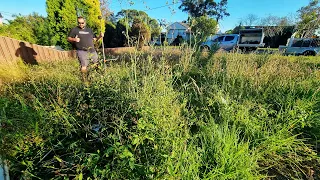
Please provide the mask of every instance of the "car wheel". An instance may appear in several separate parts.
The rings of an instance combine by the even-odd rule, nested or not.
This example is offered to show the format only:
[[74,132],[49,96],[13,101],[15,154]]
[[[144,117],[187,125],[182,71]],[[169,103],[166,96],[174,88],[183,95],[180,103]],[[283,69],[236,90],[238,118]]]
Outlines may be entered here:
[[204,45],[206,46],[201,46],[201,50],[205,52],[211,51],[210,50],[209,46]]
[[302,54],[305,56],[315,56],[315,52],[311,51],[306,51]]

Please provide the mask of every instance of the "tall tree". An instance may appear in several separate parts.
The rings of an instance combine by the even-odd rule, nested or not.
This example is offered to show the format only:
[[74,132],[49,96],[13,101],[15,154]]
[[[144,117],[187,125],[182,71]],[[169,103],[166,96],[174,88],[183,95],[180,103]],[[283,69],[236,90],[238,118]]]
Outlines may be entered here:
[[112,47],[116,47],[117,45],[115,41],[116,27],[112,22],[108,21],[107,20],[105,27],[106,27],[105,30],[105,35],[103,39],[105,47],[110,48]]
[[82,15],[86,20],[88,27],[92,28],[92,29],[94,33],[98,33],[102,31],[100,30],[104,31],[105,27],[105,23],[103,18],[101,19],[97,18],[102,15],[100,7],[100,0],[82,0],[80,4],[79,9],[81,9],[83,13],[83,15]]
[[160,35],[161,31],[161,29],[160,25],[156,19],[150,19],[148,23],[148,24],[150,28],[151,33],[151,37],[156,37]]
[[182,0],[182,4],[178,7],[184,12],[187,12],[191,15],[189,16],[196,17],[207,16],[215,18],[217,22],[227,16],[231,16],[230,15],[227,11],[227,0],[222,0],[219,2],[218,3],[213,0]]
[[76,2],[76,0],[47,0],[46,2],[48,19],[49,25],[49,30],[51,42],[49,42],[53,45],[58,45],[62,47],[64,49],[71,49],[71,45],[67,40],[67,36],[71,28],[77,25]]
[[129,9],[125,10],[121,10],[116,16],[116,17],[118,20],[122,19],[126,22],[127,22],[129,26],[132,26],[134,21],[138,22],[137,21],[139,20],[142,23],[147,26],[147,27],[151,32],[151,36],[154,37],[159,36],[161,31],[161,28],[157,20],[152,18],[148,16],[148,14],[143,11],[139,11],[132,9]]
[[311,0],[309,4],[306,6],[299,9],[298,12],[300,20],[298,23],[298,35],[300,35],[302,37],[309,37],[313,36],[316,30],[320,28],[320,9],[319,0]]
[[280,35],[285,32],[288,31],[288,28],[291,29],[289,26],[293,26],[294,23],[287,17],[279,17],[271,15],[270,15],[266,17],[265,17],[260,20],[260,24],[261,26],[265,26],[264,31],[266,36],[272,37],[278,35]]
[[133,45],[137,45],[139,51],[140,50],[141,50],[144,44],[150,40],[151,35],[149,27],[140,19],[134,19],[133,22],[131,29],[130,36],[131,37],[133,41],[132,40]]
[[217,33],[217,23],[214,19],[210,18],[207,16],[200,16],[202,17],[197,17],[192,19],[193,23],[191,30],[195,33],[200,34],[199,39],[200,37],[200,41],[202,41],[206,40],[207,37],[213,34]]
[[103,19],[105,19],[105,20],[110,17],[110,16],[112,13],[109,8],[109,4],[108,0],[100,0],[100,8]]
[[259,25],[256,23],[258,23],[259,17],[257,15],[253,14],[248,14],[245,18],[241,19],[241,24],[247,26]]
[[48,29],[47,22],[46,18],[36,13],[32,13],[32,14],[26,16],[18,15],[14,15],[14,19],[12,20],[8,20],[8,24],[6,24],[0,27],[0,35],[9,37],[14,38],[20,40],[26,41],[31,43],[35,43],[41,45],[49,45]]
[[137,19],[138,19],[145,23],[149,23],[147,22],[151,19],[146,12],[142,11],[140,11],[133,9],[124,9],[117,13],[116,17],[118,20],[122,19],[126,19],[126,20],[130,26],[132,25],[134,20]]

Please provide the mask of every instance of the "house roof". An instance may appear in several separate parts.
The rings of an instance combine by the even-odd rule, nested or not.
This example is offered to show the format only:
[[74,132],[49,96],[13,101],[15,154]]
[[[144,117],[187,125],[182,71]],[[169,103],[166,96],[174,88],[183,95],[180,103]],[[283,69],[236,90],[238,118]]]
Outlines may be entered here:
[[186,29],[190,28],[188,27],[190,26],[186,23],[180,22],[175,22],[173,23],[166,28],[172,27],[173,24],[177,23]]
[[189,26],[187,23],[180,22],[177,23],[179,23],[183,26],[187,28],[188,30]]

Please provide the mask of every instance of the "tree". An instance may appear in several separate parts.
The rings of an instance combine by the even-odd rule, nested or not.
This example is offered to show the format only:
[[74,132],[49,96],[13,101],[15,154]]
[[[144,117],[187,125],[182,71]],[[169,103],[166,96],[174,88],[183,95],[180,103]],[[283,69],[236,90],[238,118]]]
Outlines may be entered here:
[[320,11],[319,0],[311,0],[309,4],[306,6],[299,9],[298,12],[300,20],[298,23],[297,30],[298,28],[297,34],[302,37],[312,37],[314,34],[316,30],[320,28]]
[[0,35],[17,39],[41,45],[49,45],[49,41],[48,30],[47,21],[45,17],[41,16],[36,13],[32,13],[32,14],[26,16],[18,15],[14,15],[15,18],[12,20],[8,20],[8,24],[4,25],[0,27]]
[[259,18],[257,15],[253,14],[249,14],[243,19],[242,20],[242,24],[246,26],[250,26],[257,25]]
[[132,9],[129,9],[125,10],[121,10],[121,11],[117,13],[116,17],[118,20],[123,19],[127,22],[129,26],[132,26],[134,21],[140,20],[140,21],[146,25],[147,25],[148,29],[150,29],[151,33],[151,37],[156,37],[160,35],[161,29],[161,28],[157,20],[152,18],[148,16],[148,14],[143,11],[140,11]]
[[47,0],[46,2],[49,27],[50,31],[49,31],[51,42],[50,40],[51,45],[58,45],[62,47],[64,49],[71,49],[71,45],[67,40],[67,36],[69,32],[73,27],[77,25],[76,3],[76,0]]
[[238,34],[241,32],[239,31],[246,28],[240,24],[233,29],[234,30],[230,30],[229,29],[228,34]]
[[26,41],[32,43],[36,43],[36,40],[33,34],[32,26],[27,22],[26,18],[20,15],[17,16],[16,15],[14,20],[8,20],[8,24],[6,24],[0,27],[0,35],[13,38],[16,39]]
[[116,25],[116,33],[114,37],[115,37],[114,42],[116,42],[116,47],[120,47],[129,46],[128,42],[127,41],[127,36],[126,38],[125,33],[126,31],[130,32],[131,30],[130,26],[128,26],[128,24],[123,20],[119,20]]
[[150,40],[151,34],[150,30],[147,24],[146,24],[140,19],[134,19],[133,22],[130,33],[130,37],[132,38],[134,45],[137,45],[139,51],[140,50],[141,50],[144,44]]
[[270,15],[266,17],[261,19],[260,25],[263,26],[265,26],[264,31],[266,36],[272,37],[277,35],[281,35],[288,26],[293,26],[293,24],[289,19],[288,17],[279,17],[271,15]]
[[103,39],[105,47],[109,48],[114,47],[118,46],[117,45],[114,41],[115,40],[116,28],[116,27],[112,22],[108,21],[107,23],[106,21],[105,30],[105,35]]
[[212,16],[215,17],[215,18],[218,23],[220,19],[221,20],[224,18],[222,17],[229,16],[231,15],[227,12],[227,0],[221,0],[220,2],[216,4],[217,5],[213,7],[214,11]]
[[155,19],[150,19],[148,23],[151,33],[151,37],[154,38],[152,37],[157,37],[159,36],[161,32],[161,28],[157,20]]
[[217,31],[217,21],[207,16],[202,16],[200,17],[196,17],[192,19],[192,24],[191,31],[197,34],[199,34],[200,41],[206,40],[207,37],[211,35],[216,33]]
[[110,17],[110,16],[112,13],[109,8],[109,5],[108,0],[100,0],[100,8],[103,19],[105,20]]
[[36,44],[41,45],[50,45],[49,30],[48,22],[47,18],[44,17],[36,13],[31,13],[33,14],[29,15],[26,17],[30,23],[32,27],[34,36],[36,39]]
[[116,16],[117,20],[124,19],[126,19],[130,27],[132,25],[134,20],[138,19],[143,22],[146,23],[151,19],[148,15],[148,14],[143,11],[139,11],[134,9],[125,9],[118,12]]
[[218,3],[213,0],[182,0],[182,4],[178,7],[184,12],[188,12],[189,13],[191,17],[196,17],[207,16],[215,18],[216,21],[218,22],[224,18],[222,17],[230,16],[230,15],[226,10],[227,4],[227,0],[222,0]]
[[86,19],[87,25],[92,29],[94,33],[98,34],[99,32],[104,31],[105,27],[105,21],[102,17],[102,19],[99,19],[99,16],[103,16],[102,15],[100,7],[100,0],[82,0],[79,7],[78,8],[82,10],[83,14],[82,16]]

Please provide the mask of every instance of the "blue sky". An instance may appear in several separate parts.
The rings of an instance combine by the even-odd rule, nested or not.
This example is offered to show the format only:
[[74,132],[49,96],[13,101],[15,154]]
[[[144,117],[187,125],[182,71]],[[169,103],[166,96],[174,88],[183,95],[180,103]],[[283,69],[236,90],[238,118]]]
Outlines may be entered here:
[[[249,14],[254,14],[261,18],[270,15],[278,16],[280,17],[294,14],[300,7],[305,6],[309,3],[309,0],[228,0],[228,11],[231,15],[223,19],[220,23],[220,27],[223,32],[226,30],[231,29],[237,25],[240,19],[245,17]],[[179,0],[109,0],[110,3],[109,8],[115,13],[122,9],[136,9],[145,11],[150,17],[157,19],[165,19],[169,22],[187,20],[187,14],[178,9],[179,5],[180,5]],[[5,18],[10,19],[11,15],[19,13],[26,15],[35,12],[46,16],[46,9],[45,0],[0,0],[0,11]]]

